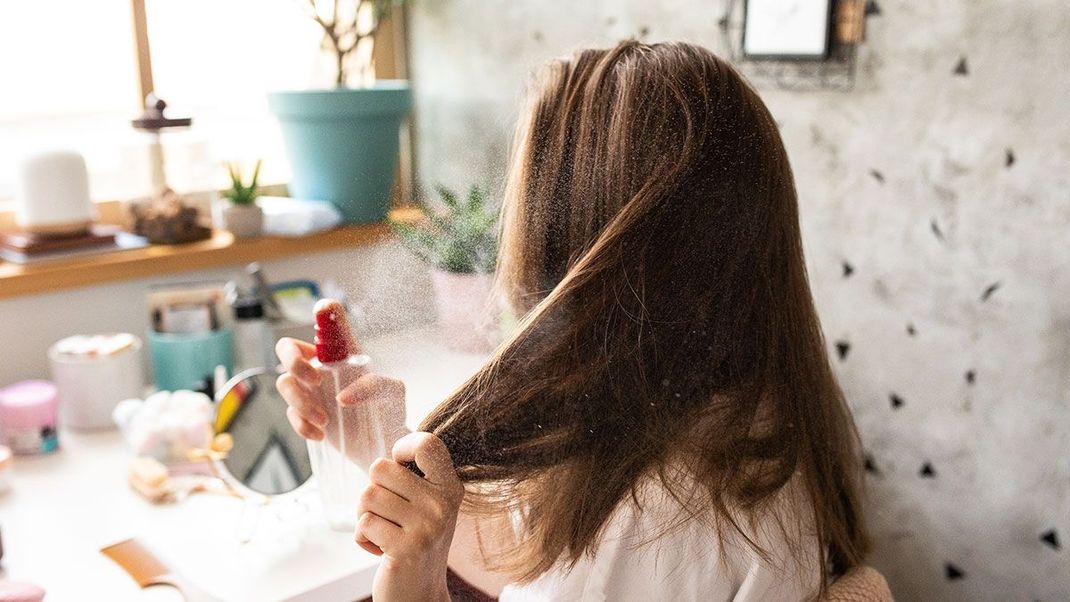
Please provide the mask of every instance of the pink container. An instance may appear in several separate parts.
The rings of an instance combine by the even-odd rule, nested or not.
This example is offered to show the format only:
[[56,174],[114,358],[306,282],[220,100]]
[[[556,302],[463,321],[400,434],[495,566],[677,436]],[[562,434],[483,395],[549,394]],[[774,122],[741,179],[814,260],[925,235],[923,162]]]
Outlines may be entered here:
[[45,590],[34,584],[6,581],[0,581],[0,602],[41,602],[44,598],[45,594]]
[[486,353],[494,349],[497,343],[498,327],[492,308],[490,299],[493,283],[493,274],[468,274],[452,273],[439,270],[431,270],[431,276],[435,297],[439,326],[442,331],[447,347],[455,350],[474,353]]
[[15,454],[26,455],[51,453],[59,447],[57,418],[58,398],[56,387],[50,382],[41,380],[20,382],[0,390],[0,438]]

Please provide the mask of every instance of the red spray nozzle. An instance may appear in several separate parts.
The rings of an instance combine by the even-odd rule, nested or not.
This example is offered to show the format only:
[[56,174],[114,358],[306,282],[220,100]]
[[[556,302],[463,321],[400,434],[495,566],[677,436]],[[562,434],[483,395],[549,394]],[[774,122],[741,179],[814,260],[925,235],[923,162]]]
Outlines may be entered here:
[[315,343],[317,358],[321,363],[331,363],[345,360],[348,356],[358,352],[357,347],[350,330],[344,306],[339,301],[331,299],[323,299],[317,303],[314,310],[316,322],[315,331]]

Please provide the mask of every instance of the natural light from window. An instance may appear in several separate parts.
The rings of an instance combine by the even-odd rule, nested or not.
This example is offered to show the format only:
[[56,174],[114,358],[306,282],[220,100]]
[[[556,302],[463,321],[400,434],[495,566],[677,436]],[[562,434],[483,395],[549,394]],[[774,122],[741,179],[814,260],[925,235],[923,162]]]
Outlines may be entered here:
[[129,0],[59,0],[24,2],[5,0],[0,3],[0,191],[0,199],[10,199],[13,192],[15,166],[26,153],[54,148],[75,148],[84,154],[91,171],[91,191],[96,198],[120,198],[144,193],[149,179],[147,155],[139,151],[139,138],[128,122],[138,111],[136,68]]
[[[168,184],[180,192],[210,190],[225,185],[224,160],[249,164],[262,157],[265,183],[283,183],[290,177],[278,127],[267,108],[266,95],[268,91],[314,87],[330,82],[330,61],[320,51],[321,31],[305,16],[303,0],[145,0],[155,93],[169,103],[169,115],[194,117],[193,128],[163,133]],[[0,0],[0,144],[0,205],[9,203],[14,190],[14,171],[21,158],[35,151],[70,147],[86,155],[93,198],[100,201],[143,197],[151,193],[148,136],[130,127],[130,120],[140,114],[136,57],[130,0],[50,0],[46,2],[17,2]]]

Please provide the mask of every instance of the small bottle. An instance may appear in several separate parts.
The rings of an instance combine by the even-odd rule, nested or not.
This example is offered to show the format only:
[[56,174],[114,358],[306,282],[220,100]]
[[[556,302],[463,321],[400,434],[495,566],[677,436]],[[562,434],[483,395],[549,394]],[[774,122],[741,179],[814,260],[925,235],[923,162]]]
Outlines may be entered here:
[[316,358],[311,363],[321,374],[320,401],[328,416],[324,440],[308,442],[311,464],[322,498],[326,519],[331,528],[340,531],[353,531],[356,525],[359,495],[369,482],[366,470],[377,457],[389,457],[391,448],[398,435],[399,417],[392,415],[388,400],[365,401],[349,406],[341,406],[337,400],[338,393],[365,373],[371,358],[360,353],[349,327],[344,308],[338,301],[325,299],[318,302],[315,308],[316,328]]
[[234,303],[234,322],[233,326],[235,350],[235,374],[253,368],[264,367],[269,368],[274,367],[276,363],[273,350],[274,344],[272,329],[264,314],[264,307],[259,298],[241,298]]

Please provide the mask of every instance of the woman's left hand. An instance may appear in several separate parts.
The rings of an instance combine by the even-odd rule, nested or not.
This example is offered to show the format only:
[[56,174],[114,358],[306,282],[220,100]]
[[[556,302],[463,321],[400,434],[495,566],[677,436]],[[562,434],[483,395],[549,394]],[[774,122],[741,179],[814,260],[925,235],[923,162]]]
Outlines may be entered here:
[[[464,489],[456,474],[449,452],[440,439],[430,433],[416,432],[402,438],[393,446],[393,460],[380,458],[371,465],[369,472],[371,483],[360,496],[356,540],[363,548],[384,558],[375,576],[373,598],[382,602],[450,600],[446,585],[447,561]],[[422,479],[404,466],[413,461],[426,476]]]

